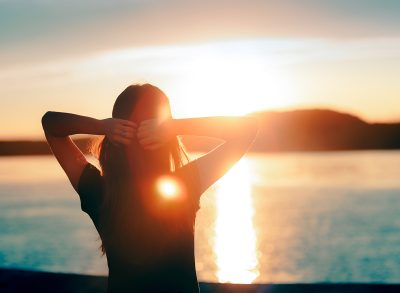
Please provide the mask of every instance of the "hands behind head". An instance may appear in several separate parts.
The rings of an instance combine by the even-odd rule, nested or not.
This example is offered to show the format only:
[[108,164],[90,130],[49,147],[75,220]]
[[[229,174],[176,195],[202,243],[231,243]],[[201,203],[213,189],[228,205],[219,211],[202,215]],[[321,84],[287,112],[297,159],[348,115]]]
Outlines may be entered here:
[[134,138],[137,128],[137,124],[131,121],[127,120],[120,119],[114,118],[110,118],[102,120],[103,125],[104,133],[109,140],[114,144],[130,144]]
[[141,146],[146,150],[153,150],[157,149],[169,141],[170,135],[168,129],[168,120],[151,119],[149,120],[145,120],[140,122],[137,132],[137,138]]
[[110,118],[102,120],[105,134],[112,143],[129,145],[135,139],[137,139],[141,146],[146,150],[154,150],[160,147],[168,141],[169,137],[166,124],[158,119],[154,119],[144,120],[140,122],[139,126],[135,123],[129,120],[126,120],[114,118]]

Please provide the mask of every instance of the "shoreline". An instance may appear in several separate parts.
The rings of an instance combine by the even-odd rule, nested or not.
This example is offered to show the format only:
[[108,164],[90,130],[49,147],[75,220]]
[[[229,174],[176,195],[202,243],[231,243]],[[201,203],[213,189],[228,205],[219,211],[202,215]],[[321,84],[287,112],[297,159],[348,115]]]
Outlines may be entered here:
[[[0,268],[0,292],[58,292],[62,293],[73,292],[82,292],[105,293],[107,285],[107,277],[76,274],[47,272],[28,270]],[[242,293],[273,293],[316,292],[357,292],[400,292],[400,284],[358,283],[327,283],[273,284],[251,284],[247,285],[237,284],[230,284],[210,283],[200,282],[199,284],[201,293],[212,293],[223,292]]]
[[[381,151],[390,152],[396,152],[400,151],[400,147],[398,148],[370,148],[348,149],[307,150],[295,150],[297,149],[289,150],[254,150],[250,149],[247,154],[261,155],[282,154],[305,154],[318,153],[322,154],[339,153],[364,152],[377,152]],[[0,158],[25,157],[47,157],[54,156],[50,149],[45,142],[40,141],[36,142],[29,142],[33,144],[38,148],[36,151],[27,151],[19,149],[19,146],[15,147],[11,142],[8,146],[4,147],[6,143],[0,140]],[[189,149],[188,152],[191,153],[206,153],[211,149],[203,150],[193,150]],[[89,151],[82,147],[80,147],[85,155],[90,155]]]

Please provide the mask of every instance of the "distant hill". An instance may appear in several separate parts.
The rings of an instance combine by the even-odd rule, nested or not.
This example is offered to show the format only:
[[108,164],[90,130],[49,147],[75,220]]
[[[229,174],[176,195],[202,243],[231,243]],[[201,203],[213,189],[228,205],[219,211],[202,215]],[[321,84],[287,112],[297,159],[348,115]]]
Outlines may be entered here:
[[383,149],[400,149],[400,123],[394,123],[390,124],[378,123],[369,124],[355,116],[328,110],[297,110],[288,112],[261,112],[254,115],[259,118],[260,125],[260,131],[257,139],[252,149],[258,151],[315,151],[348,150]]
[[[353,115],[324,109],[314,109],[312,110],[301,110],[282,112],[259,112],[250,114],[258,119],[260,128],[258,136],[250,151],[262,152],[305,151],[361,150],[376,149],[400,149],[400,123],[368,123]],[[44,141],[2,141],[0,145],[0,156],[17,155],[50,154],[50,149]],[[192,136],[184,136],[183,141],[188,151],[207,151],[218,144],[218,140],[201,138]],[[79,147],[86,152],[89,139],[80,139],[76,141]]]
[[[310,110],[300,110],[281,112],[259,112],[250,114],[259,120],[259,132],[257,138],[252,146],[251,151],[262,152],[307,151],[361,150],[374,149],[400,149],[400,123],[385,124],[381,123],[369,124],[357,117],[349,114],[323,109],[314,109]],[[204,140],[200,138],[192,138],[188,137],[184,141],[189,149],[201,150],[208,149],[216,144],[215,140]]]

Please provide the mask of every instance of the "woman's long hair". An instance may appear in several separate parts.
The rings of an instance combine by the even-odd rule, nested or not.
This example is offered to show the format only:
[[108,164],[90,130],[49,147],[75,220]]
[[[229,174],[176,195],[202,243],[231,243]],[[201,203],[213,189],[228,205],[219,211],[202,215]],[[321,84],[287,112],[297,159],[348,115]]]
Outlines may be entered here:
[[[123,230],[126,213],[140,213],[141,207],[139,203],[140,183],[145,181],[149,177],[175,170],[181,167],[188,161],[188,157],[178,137],[175,137],[169,142],[155,151],[145,151],[135,139],[130,146],[115,145],[105,136],[93,150],[98,159],[101,168],[104,186],[103,199],[99,215],[99,231],[102,242],[101,249],[104,255],[106,248],[111,246],[118,235],[118,227]],[[126,88],[116,99],[112,113],[112,118],[129,119],[139,123],[141,120],[155,118],[161,115],[171,115],[168,99],[160,89],[149,84],[133,85]],[[128,161],[126,147],[133,148],[128,151],[133,159]],[[129,161],[134,162],[134,165],[129,165]]]

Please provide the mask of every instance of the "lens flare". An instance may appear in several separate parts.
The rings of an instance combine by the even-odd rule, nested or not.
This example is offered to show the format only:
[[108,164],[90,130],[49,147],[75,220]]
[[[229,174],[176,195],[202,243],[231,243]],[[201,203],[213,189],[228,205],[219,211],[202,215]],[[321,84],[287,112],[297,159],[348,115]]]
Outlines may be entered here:
[[182,196],[182,188],[180,182],[171,176],[162,176],[157,180],[156,185],[158,191],[161,197],[168,200],[173,200],[180,199]]

